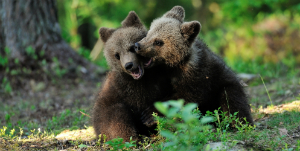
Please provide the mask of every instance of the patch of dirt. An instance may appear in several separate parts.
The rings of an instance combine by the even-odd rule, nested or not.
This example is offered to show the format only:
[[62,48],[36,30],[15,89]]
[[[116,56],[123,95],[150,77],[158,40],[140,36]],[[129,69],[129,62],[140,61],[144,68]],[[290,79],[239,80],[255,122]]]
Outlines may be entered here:
[[296,139],[300,139],[300,126],[298,126],[294,131],[290,131],[289,134],[292,138]]
[[[85,110],[87,114],[90,114],[92,108],[94,103],[96,94],[99,90],[100,84],[103,80],[104,76],[100,76],[98,79],[86,81],[78,79],[56,79],[51,82],[36,81],[33,79],[25,80],[27,79],[22,79],[23,81],[26,80],[24,87],[18,89],[14,89],[11,94],[8,94],[0,91],[0,99],[1,105],[0,109],[4,111],[0,113],[0,127],[7,126],[6,116],[9,115],[10,117],[10,122],[15,125],[19,122],[30,122],[37,123],[40,125],[44,126],[48,123],[46,121],[50,119],[54,116],[68,109],[72,112],[81,109]],[[78,112],[78,117],[82,114]],[[88,125],[91,123],[85,123]]]
[[[249,96],[250,103],[252,106],[257,108],[261,106],[264,108],[271,105],[271,104],[276,105],[287,103],[291,101],[297,100],[297,99],[300,95],[300,82],[298,78],[290,79],[282,78],[279,78],[275,79],[271,79],[269,83],[266,83],[266,89],[265,86],[261,83],[260,85],[256,86],[250,86],[246,87],[246,90]],[[268,96],[268,92],[269,93],[272,103],[271,102]]]

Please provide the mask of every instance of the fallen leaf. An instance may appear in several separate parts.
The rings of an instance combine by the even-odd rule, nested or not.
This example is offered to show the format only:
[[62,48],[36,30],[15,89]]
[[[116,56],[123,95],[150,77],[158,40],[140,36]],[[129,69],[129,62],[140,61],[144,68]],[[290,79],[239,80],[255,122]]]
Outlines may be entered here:
[[286,128],[278,128],[279,132],[281,136],[284,135],[288,135],[288,132]]

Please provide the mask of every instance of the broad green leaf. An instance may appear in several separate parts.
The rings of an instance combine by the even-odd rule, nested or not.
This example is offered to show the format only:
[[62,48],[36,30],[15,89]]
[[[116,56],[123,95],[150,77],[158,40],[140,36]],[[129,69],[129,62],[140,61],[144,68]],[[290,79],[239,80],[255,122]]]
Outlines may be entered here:
[[183,109],[182,110],[182,117],[185,122],[189,122],[193,119],[197,117],[192,114],[192,110],[196,108],[197,106],[197,104],[195,103],[190,103],[186,105],[185,105]]
[[164,143],[164,147],[167,147],[177,145],[173,142],[166,142],[168,143]]
[[200,119],[200,122],[203,124],[210,123],[208,122],[213,122],[214,118],[212,117],[204,117]]
[[189,113],[190,112],[184,112],[182,115],[182,119],[187,123],[192,122],[190,121],[198,120],[197,116],[194,115]]
[[154,105],[156,109],[160,112],[165,115],[167,114],[168,105],[164,103],[160,102],[156,102]]
[[176,113],[179,113],[177,112],[181,109],[180,108],[176,108],[172,107],[173,108],[170,108],[167,112],[166,116],[169,117],[175,117]]
[[193,109],[194,109],[198,106],[197,105],[196,103],[190,103],[186,105],[185,105],[182,111],[185,112],[190,112],[191,113]]
[[169,105],[170,105],[174,107],[179,108],[179,109],[183,107],[184,101],[183,99],[178,99],[180,100],[175,101],[177,100],[172,100],[168,101]]
[[77,146],[81,148],[87,147],[87,145],[81,144]]
[[134,144],[128,143],[130,142],[125,142],[125,147],[128,148],[132,147],[136,147],[136,145]]

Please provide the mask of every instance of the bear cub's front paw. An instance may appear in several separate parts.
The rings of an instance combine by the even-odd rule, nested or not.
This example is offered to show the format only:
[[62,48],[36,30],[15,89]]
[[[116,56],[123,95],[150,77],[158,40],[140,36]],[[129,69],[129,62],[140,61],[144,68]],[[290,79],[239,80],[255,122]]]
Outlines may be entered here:
[[157,123],[156,119],[154,118],[152,114],[153,114],[154,111],[157,115],[157,112],[155,108],[154,109],[154,105],[153,107],[149,107],[145,110],[143,111],[141,117],[142,123],[146,125],[147,127],[151,127],[156,125]]

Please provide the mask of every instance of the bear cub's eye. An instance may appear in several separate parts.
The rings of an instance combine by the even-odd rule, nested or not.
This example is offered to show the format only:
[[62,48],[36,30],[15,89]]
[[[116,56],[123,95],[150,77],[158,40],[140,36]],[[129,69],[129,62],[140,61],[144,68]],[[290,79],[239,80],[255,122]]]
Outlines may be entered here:
[[120,60],[120,57],[118,53],[116,55],[115,53],[115,58],[118,60]]
[[158,46],[162,46],[164,44],[163,41],[159,40],[155,40],[154,45]]

